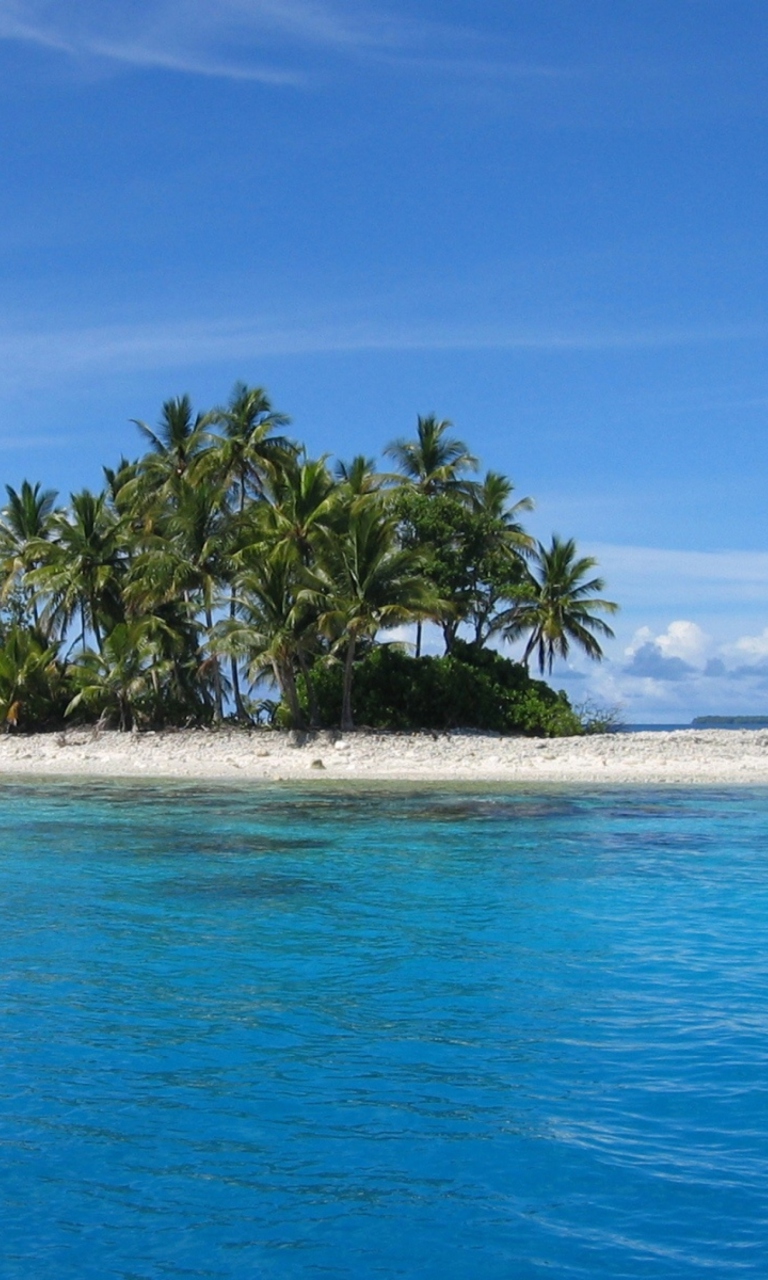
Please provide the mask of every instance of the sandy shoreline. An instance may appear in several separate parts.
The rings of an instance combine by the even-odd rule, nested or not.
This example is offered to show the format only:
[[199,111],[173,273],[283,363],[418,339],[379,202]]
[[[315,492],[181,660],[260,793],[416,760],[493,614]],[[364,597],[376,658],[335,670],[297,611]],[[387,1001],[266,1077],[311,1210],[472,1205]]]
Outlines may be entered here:
[[252,782],[345,780],[366,782],[527,783],[768,785],[768,731],[693,730],[596,736],[577,739],[528,739],[462,732],[440,734],[322,733],[302,735],[264,730],[226,730],[128,734],[92,729],[70,729],[63,733],[0,737],[0,778],[41,777],[100,777]]

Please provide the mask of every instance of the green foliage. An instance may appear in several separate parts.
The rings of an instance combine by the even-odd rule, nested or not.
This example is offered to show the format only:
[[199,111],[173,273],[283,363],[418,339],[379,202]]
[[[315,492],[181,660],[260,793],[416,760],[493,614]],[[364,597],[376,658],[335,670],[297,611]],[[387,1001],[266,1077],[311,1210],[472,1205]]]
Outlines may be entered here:
[[[566,736],[582,733],[581,725],[563,693],[558,693],[543,682],[531,678],[523,666],[489,650],[478,649],[457,641],[453,650],[448,656],[412,658],[394,646],[380,646],[370,651],[357,665],[353,698],[355,722],[369,727],[399,730],[426,729],[443,730],[463,728],[540,736]],[[342,693],[342,671],[339,664],[317,663],[312,673],[323,726],[330,727],[338,722]]]
[[[400,522],[400,536],[405,546],[417,550],[423,560],[425,576],[432,586],[439,603],[434,615],[442,627],[447,649],[452,649],[460,624],[469,624],[477,644],[483,645],[494,628],[496,616],[502,605],[519,598],[526,574],[523,556],[530,542],[513,516],[518,509],[504,515],[483,501],[486,486],[477,486],[471,503],[455,493],[425,494],[416,490],[403,489],[393,500],[393,509]],[[518,507],[527,505],[525,499]]]
[[101,653],[86,651],[80,654],[70,670],[77,692],[67,708],[67,716],[83,704],[100,716],[113,716],[120,729],[129,729],[143,719],[150,720],[153,707],[153,673],[157,681],[161,668],[152,662],[156,657],[156,648],[150,639],[148,623],[118,623],[106,639]]
[[0,723],[5,730],[40,728],[61,722],[71,693],[69,682],[63,664],[58,660],[56,645],[50,645],[38,630],[13,625],[4,636],[0,645]]
[[404,482],[426,495],[460,490],[467,484],[460,478],[464,472],[476,469],[477,461],[471,454],[463,441],[447,434],[453,424],[448,420],[438,421],[434,414],[426,417],[418,416],[416,438],[411,440],[398,439],[390,443],[384,452],[394,459]]
[[[44,726],[68,710],[85,718],[107,717],[121,726],[222,723],[230,694],[238,721],[271,720],[301,728],[337,722],[350,729],[356,720],[395,727],[478,727],[509,732],[564,733],[578,728],[567,700],[484,647],[495,634],[524,642],[524,665],[534,656],[543,672],[574,643],[596,660],[603,656],[597,637],[613,634],[597,614],[617,607],[594,594],[603,584],[588,574],[595,562],[558,538],[546,549],[526,535],[519,518],[533,505],[527,497],[513,502],[513,482],[496,471],[471,480],[478,462],[444,419],[419,417],[415,439],[396,439],[386,451],[395,461],[397,473],[380,474],[375,460],[361,455],[334,467],[282,433],[289,418],[273,409],[265,389],[237,384],[226,407],[197,413],[187,395],[165,401],[157,427],[137,422],[147,452],[105,471],[104,491],[73,493],[66,507],[55,507],[56,493],[24,480],[0,511],[0,664],[0,723]],[[415,626],[416,660],[376,647],[379,634]],[[447,654],[418,662],[424,622],[441,626]],[[279,689],[280,705],[258,701],[265,676]]]
[[534,569],[528,575],[528,590],[499,622],[498,629],[508,641],[529,634],[522,661],[527,664],[534,653],[541,673],[548,669],[551,675],[555,657],[567,658],[571,643],[575,642],[587,655],[596,660],[602,659],[602,649],[595,635],[612,639],[614,632],[596,613],[617,613],[618,604],[598,597],[605,585],[601,577],[587,578],[598,562],[592,557],[580,557],[574,540],[553,535],[550,546],[539,543],[533,554]]

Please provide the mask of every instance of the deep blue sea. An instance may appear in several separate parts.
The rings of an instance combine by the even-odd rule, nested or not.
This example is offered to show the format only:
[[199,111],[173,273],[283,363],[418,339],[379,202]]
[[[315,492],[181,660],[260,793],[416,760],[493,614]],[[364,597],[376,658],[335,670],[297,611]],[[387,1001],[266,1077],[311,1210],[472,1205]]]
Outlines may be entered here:
[[768,792],[743,790],[349,791],[63,783],[0,787],[0,1031],[0,1273],[4,1280],[403,1277],[479,1280],[766,1277],[768,1269]]

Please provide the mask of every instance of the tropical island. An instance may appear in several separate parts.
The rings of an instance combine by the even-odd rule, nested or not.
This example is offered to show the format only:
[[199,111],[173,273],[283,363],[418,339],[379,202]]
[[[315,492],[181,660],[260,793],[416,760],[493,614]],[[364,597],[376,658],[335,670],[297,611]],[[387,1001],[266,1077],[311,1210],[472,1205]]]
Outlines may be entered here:
[[[408,731],[470,729],[551,737],[581,734],[585,726],[564,695],[528,672],[532,662],[542,677],[574,645],[598,661],[617,605],[604,597],[594,558],[580,555],[574,541],[553,536],[548,546],[533,540],[521,522],[533,502],[515,497],[512,481],[496,471],[478,477],[478,460],[448,421],[419,416],[414,438],[396,438],[383,450],[389,470],[362,455],[345,462],[309,457],[263,389],[237,384],[225,406],[196,414],[187,395],[165,401],[157,426],[135,422],[147,450],[140,457],[105,468],[102,491],[80,490],[61,505],[56,492],[26,480],[17,489],[6,485],[8,500],[0,515],[0,723],[5,729],[29,732],[91,723],[127,731],[265,724],[296,731],[355,727]],[[442,633],[443,655],[422,653],[425,624]],[[519,662],[501,655],[495,645],[519,641]],[[405,626],[416,642],[404,643]]]

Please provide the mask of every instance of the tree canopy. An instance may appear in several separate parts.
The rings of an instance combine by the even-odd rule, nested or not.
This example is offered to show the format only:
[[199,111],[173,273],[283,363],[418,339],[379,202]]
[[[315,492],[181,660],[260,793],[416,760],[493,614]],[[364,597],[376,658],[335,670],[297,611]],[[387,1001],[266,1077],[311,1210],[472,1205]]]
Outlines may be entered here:
[[[104,468],[104,488],[73,493],[66,504],[38,481],[6,486],[7,502],[0,514],[0,725],[31,729],[59,722],[64,715],[101,719],[119,726],[216,724],[228,715],[251,724],[268,704],[257,696],[265,678],[279,691],[279,723],[300,727],[324,724],[332,713],[346,730],[356,721],[356,678],[364,672],[395,675],[414,709],[434,686],[442,699],[453,684],[461,717],[483,703],[485,721],[521,731],[564,732],[571,721],[526,674],[531,658],[547,673],[576,646],[594,660],[602,658],[601,640],[613,634],[601,615],[615,612],[592,558],[580,555],[573,540],[555,537],[547,548],[530,537],[522,523],[533,502],[516,497],[511,479],[493,470],[477,479],[478,460],[448,422],[433,415],[417,418],[415,435],[396,438],[384,451],[396,468],[390,472],[362,454],[348,462],[309,457],[264,389],[237,383],[224,406],[198,412],[185,394],[163,403],[156,427],[135,420],[146,452]],[[425,624],[442,637],[448,666],[438,668],[419,658]],[[367,722],[381,722],[383,691],[375,711],[370,673],[361,684],[357,701]],[[517,666],[491,651],[504,643],[521,645]],[[394,645],[400,655],[394,666],[371,661]],[[411,715],[391,704],[391,723]]]

